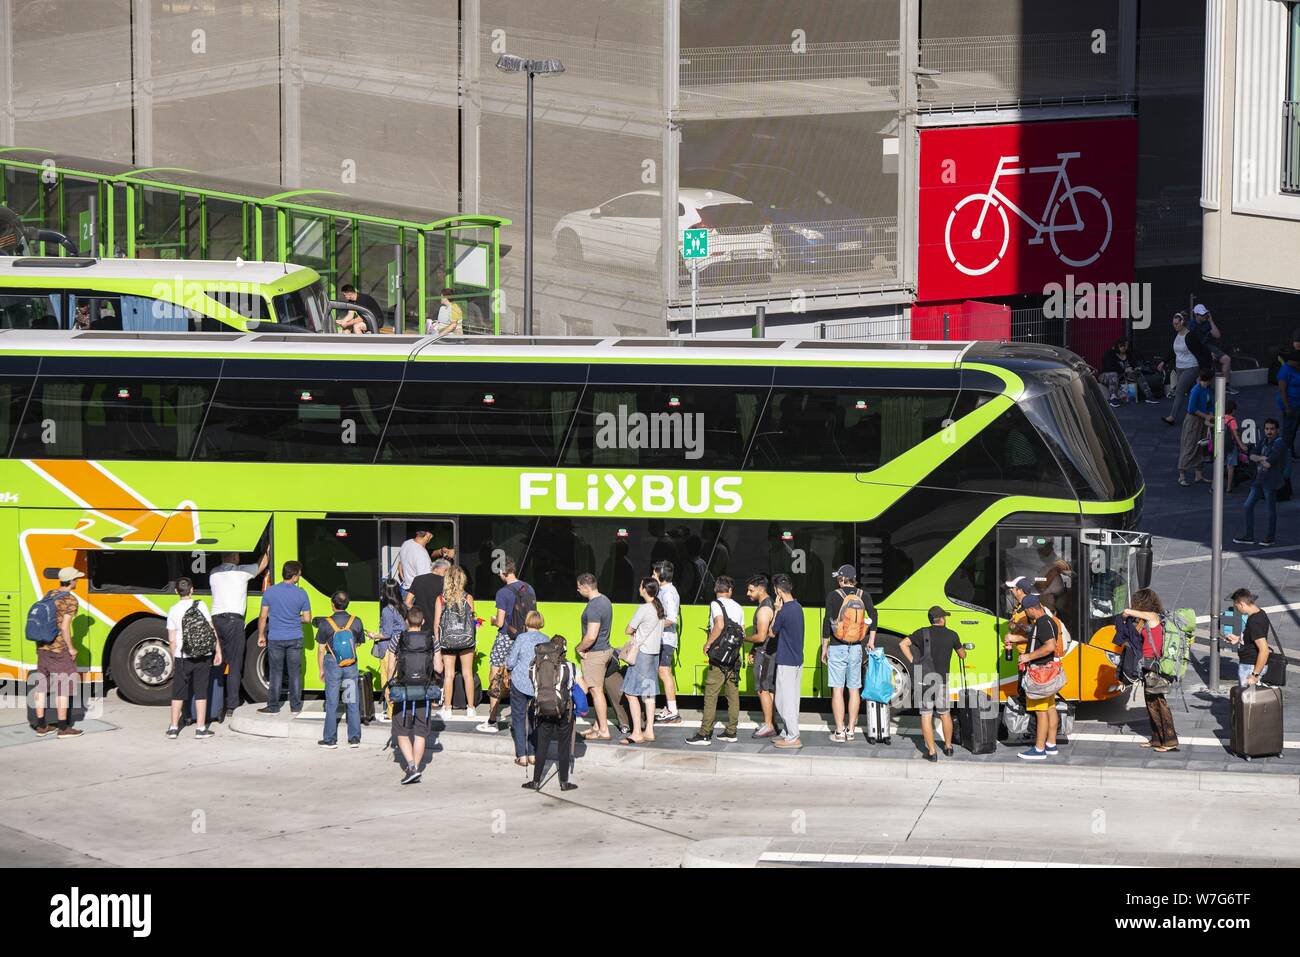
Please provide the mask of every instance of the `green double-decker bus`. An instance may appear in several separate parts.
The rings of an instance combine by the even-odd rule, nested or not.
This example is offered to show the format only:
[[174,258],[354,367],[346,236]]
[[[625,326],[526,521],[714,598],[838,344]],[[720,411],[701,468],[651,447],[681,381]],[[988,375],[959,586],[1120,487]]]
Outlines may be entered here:
[[[701,687],[708,600],[719,575],[743,584],[753,574],[789,574],[808,620],[802,692],[810,698],[827,693],[817,649],[832,571],[850,563],[879,608],[880,642],[897,667],[900,702],[910,692],[897,645],[939,603],[971,651],[962,681],[1000,698],[1015,691],[1017,673],[1000,648],[1009,610],[1002,582],[1024,574],[1036,580],[1074,639],[1066,658],[1068,700],[1101,700],[1116,691],[1112,616],[1128,590],[1141,584],[1146,536],[1138,530],[1143,481],[1130,450],[1087,366],[1067,351],[1017,344],[525,338],[317,337],[306,354],[295,337],[259,334],[107,334],[10,331],[0,334],[0,539],[17,547],[0,570],[0,670],[21,678],[34,667],[34,649],[15,624],[65,565],[84,570],[74,634],[86,681],[110,681],[132,702],[167,701],[172,667],[163,626],[176,578],[189,576],[204,594],[209,571],[227,551],[301,562],[314,614],[328,613],[328,594],[342,587],[367,628],[376,628],[378,589],[403,541],[421,527],[456,549],[483,619],[490,619],[502,560],[509,555],[537,593],[548,633],[580,636],[576,575],[590,570],[614,603],[616,636],[637,610],[637,584],[657,560],[672,560],[683,605],[678,685],[685,696]],[[255,701],[268,693],[263,652],[249,643],[244,690]],[[493,631],[480,630],[476,671],[485,679]],[[251,627],[267,580],[254,585],[247,611]],[[378,673],[367,646],[360,660]],[[309,666],[305,687],[320,686]]]

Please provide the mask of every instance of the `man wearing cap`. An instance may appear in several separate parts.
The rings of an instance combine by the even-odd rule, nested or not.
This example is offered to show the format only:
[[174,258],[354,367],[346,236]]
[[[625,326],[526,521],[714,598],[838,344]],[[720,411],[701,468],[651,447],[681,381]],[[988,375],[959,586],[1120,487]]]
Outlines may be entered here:
[[[1059,629],[1053,617],[1047,614],[1037,595],[1027,594],[1020,602],[1030,622],[1029,634],[1025,636],[1008,634],[1005,640],[1006,648],[1020,644],[1025,646],[1018,657],[1021,674],[1031,665],[1050,663],[1057,655]],[[1056,694],[1043,698],[1026,697],[1026,711],[1038,714],[1035,746],[1019,754],[1020,758],[1027,760],[1043,760],[1058,753],[1057,736],[1059,717],[1056,707]]]
[[1021,576],[1003,583],[1010,591],[1015,604],[1009,616],[1010,632],[1022,635],[1027,635],[1029,630],[1028,616],[1023,611],[1022,602],[1027,595],[1035,594],[1031,580],[1025,576]]
[[61,739],[80,737],[84,731],[72,727],[69,717],[69,706],[71,694],[79,693],[76,652],[71,633],[72,622],[80,605],[74,591],[75,580],[85,577],[83,573],[72,567],[65,567],[59,571],[59,588],[48,591],[43,598],[54,599],[58,622],[58,634],[52,643],[37,646],[37,666],[38,684],[34,693],[35,733],[41,737],[55,731],[47,724],[45,710],[47,689],[55,698],[58,720],[57,737]]
[[[863,673],[863,643],[844,643],[835,637],[834,628],[846,597],[855,594],[864,603],[867,625],[867,650],[874,648],[877,615],[871,600],[856,584],[856,570],[846,563],[835,570],[833,577],[837,585],[826,597],[821,652],[821,663],[826,666],[836,730],[831,736],[833,743],[853,742],[859,714]],[[847,725],[845,719],[845,689],[849,690]]]
[[940,715],[943,731],[945,755],[953,755],[953,727],[951,713],[951,699],[948,680],[951,657],[954,652],[964,661],[966,652],[958,635],[946,626],[946,611],[938,606],[932,606],[927,614],[931,626],[919,629],[903,640],[900,649],[914,669],[914,682],[927,760],[937,762],[933,723],[933,717],[936,712]]
[[1205,304],[1199,302],[1193,309],[1193,332],[1210,353],[1212,360],[1220,365],[1225,382],[1225,387],[1228,394],[1237,395],[1238,391],[1227,387],[1231,370],[1231,358],[1220,345],[1221,333],[1214,321],[1211,312]]

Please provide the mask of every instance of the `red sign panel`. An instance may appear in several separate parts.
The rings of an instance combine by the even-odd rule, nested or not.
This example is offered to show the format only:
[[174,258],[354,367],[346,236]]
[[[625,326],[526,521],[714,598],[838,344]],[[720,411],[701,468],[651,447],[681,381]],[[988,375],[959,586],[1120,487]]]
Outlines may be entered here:
[[1019,124],[925,130],[921,132],[918,302],[932,302],[980,297],[1043,294],[1045,286],[1074,277],[1075,282],[1129,282],[1133,280],[1135,252],[1137,121],[1129,119]]

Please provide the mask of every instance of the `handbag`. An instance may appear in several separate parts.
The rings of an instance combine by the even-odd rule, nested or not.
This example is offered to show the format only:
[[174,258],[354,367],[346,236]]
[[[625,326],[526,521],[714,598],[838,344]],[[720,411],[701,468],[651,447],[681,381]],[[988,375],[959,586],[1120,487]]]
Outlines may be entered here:
[[1260,680],[1272,687],[1285,687],[1288,659],[1285,651],[1270,623],[1269,636],[1278,645],[1275,652],[1270,646],[1270,653],[1265,664],[1265,668]]
[[500,701],[509,699],[511,684],[509,670],[502,668],[490,677],[489,688],[489,697]]
[[1059,661],[1052,661],[1042,665],[1032,665],[1025,669],[1021,679],[1021,688],[1027,697],[1037,699],[1052,697],[1063,688],[1066,682],[1066,677]]
[[630,640],[618,649],[618,655],[619,659],[625,662],[630,666],[635,664],[638,652],[638,643],[634,640]]
[[1156,671],[1150,670],[1143,673],[1143,686],[1145,693],[1153,695],[1165,695],[1172,689],[1172,681]]

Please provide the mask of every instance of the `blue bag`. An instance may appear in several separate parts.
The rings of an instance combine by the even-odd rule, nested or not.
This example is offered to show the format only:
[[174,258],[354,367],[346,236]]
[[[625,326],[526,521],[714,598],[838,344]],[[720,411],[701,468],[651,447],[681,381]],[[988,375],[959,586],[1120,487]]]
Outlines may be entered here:
[[877,647],[868,652],[865,678],[861,696],[867,700],[884,704],[890,703],[894,696],[894,676],[893,669],[885,656],[883,648]]
[[589,702],[587,696],[580,686],[575,683],[571,689],[571,694],[576,715],[581,716],[586,716],[589,711]]
[[48,596],[35,602],[29,609],[25,630],[26,638],[40,647],[52,644],[59,636],[59,627],[57,606],[54,597]]

